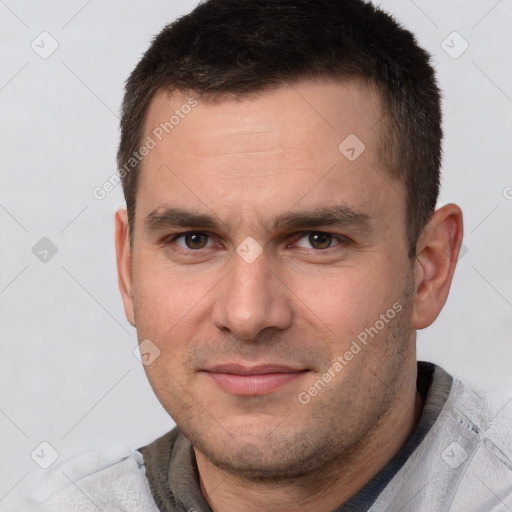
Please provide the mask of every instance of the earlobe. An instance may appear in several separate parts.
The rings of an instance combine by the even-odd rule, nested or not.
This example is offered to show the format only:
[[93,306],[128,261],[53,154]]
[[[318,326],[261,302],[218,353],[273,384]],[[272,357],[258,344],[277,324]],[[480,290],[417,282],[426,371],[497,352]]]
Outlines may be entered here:
[[135,326],[133,295],[132,291],[133,287],[132,262],[132,257],[130,245],[128,219],[126,208],[119,208],[115,215],[115,236],[116,258],[118,278],[118,282],[124,306],[126,316],[128,321],[131,325]]
[[435,212],[418,241],[415,268],[415,292],[414,309],[412,317],[412,324],[415,329],[422,329],[432,324],[439,314],[447,299],[458,257],[463,235],[463,227],[462,212],[456,204],[447,204]]

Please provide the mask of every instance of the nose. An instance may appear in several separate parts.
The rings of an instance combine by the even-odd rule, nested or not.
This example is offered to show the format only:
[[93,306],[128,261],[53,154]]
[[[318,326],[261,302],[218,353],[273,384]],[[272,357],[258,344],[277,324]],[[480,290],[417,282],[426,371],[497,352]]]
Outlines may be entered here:
[[212,311],[212,321],[217,328],[225,332],[229,331],[239,339],[250,340],[255,340],[260,332],[267,328],[286,329],[292,324],[293,315],[291,293],[283,282],[277,276],[274,270],[270,268],[268,259],[263,252],[257,259],[249,263],[235,253],[233,256],[231,269],[216,289],[215,302]]

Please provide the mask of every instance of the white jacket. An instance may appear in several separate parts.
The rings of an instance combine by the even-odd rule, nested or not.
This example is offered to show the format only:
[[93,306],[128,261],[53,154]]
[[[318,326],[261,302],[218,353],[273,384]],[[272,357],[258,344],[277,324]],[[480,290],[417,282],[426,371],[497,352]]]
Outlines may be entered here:
[[[501,405],[474,393],[459,381],[448,376],[452,385],[444,404],[440,404],[437,418],[422,440],[368,508],[342,505],[335,512],[355,511],[380,512],[512,512],[512,401]],[[123,459],[109,463],[87,455],[53,471],[50,479],[34,498],[41,504],[35,510],[42,512],[109,512],[113,511],[134,512],[159,512],[151,493],[145,473],[145,462],[141,453],[135,451]],[[197,512],[211,512],[206,503],[187,502],[187,495],[182,499],[178,496],[174,510],[184,512],[197,509]],[[435,367],[435,375],[446,374],[440,367]],[[182,443],[189,443],[180,433]]]

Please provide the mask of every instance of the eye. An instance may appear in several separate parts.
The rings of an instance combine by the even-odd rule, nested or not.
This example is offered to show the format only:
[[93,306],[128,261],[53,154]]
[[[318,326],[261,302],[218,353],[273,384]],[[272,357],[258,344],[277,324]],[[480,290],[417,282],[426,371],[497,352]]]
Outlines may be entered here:
[[339,245],[342,241],[342,237],[336,237],[332,234],[316,231],[310,232],[299,238],[296,244],[297,246],[309,249],[312,248],[318,250],[327,249],[335,245]]
[[183,249],[196,250],[202,249],[206,247],[209,241],[209,238],[207,234],[200,232],[188,232],[177,235],[172,238],[170,242],[173,242],[177,245]]

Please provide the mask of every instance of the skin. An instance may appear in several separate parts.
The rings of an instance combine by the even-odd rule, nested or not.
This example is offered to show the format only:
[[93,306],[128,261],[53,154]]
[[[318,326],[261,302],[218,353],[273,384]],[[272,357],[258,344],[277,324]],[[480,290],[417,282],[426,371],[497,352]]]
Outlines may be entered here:
[[[389,177],[378,159],[380,105],[377,93],[359,82],[305,81],[241,98],[226,96],[214,101],[203,100],[145,157],[138,187],[132,252],[125,209],[116,213],[116,243],[119,283],[128,321],[136,327],[139,340],[150,339],[162,352],[145,370],[157,397],[194,446],[203,493],[214,511],[330,511],[354,495],[389,461],[406,440],[422,408],[416,388],[416,330],[432,324],[446,301],[462,238],[462,212],[452,203],[437,210],[418,241],[416,259],[409,260],[405,226],[405,196],[402,185]],[[247,366],[259,364],[285,364],[304,371],[289,382],[268,393],[242,396],[225,391],[205,370],[216,364],[235,362]],[[311,388],[365,329],[374,325],[395,303],[402,308],[306,405],[299,402],[298,394]],[[273,226],[276,217],[340,206],[361,213],[366,223]],[[161,92],[152,100],[146,120],[146,135],[172,115],[192,95]],[[170,206],[208,215],[219,225],[172,226],[165,222],[146,222]],[[350,133],[365,143],[365,151],[351,162],[337,148]],[[236,250],[248,235],[259,244],[263,252],[249,264]],[[195,238],[175,237],[190,231],[200,232]]]

